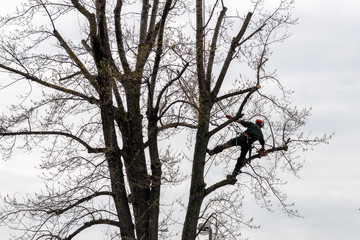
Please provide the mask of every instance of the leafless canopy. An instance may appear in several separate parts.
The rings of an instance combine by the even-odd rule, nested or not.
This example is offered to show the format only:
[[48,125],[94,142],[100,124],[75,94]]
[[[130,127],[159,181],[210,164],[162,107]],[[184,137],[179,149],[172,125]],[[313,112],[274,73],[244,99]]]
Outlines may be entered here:
[[[95,225],[106,225],[108,239],[169,239],[180,234],[183,240],[196,239],[199,233],[198,222],[207,222],[215,226],[217,239],[239,239],[242,225],[254,226],[242,215],[241,206],[244,190],[249,190],[262,205],[271,208],[269,197],[274,196],[289,215],[297,215],[279,188],[283,183],[278,175],[285,170],[297,175],[302,163],[296,156],[296,151],[326,142],[328,137],[314,138],[301,132],[309,114],[309,109],[299,109],[289,102],[289,93],[278,79],[274,70],[265,67],[271,56],[271,46],[288,38],[287,26],[297,23],[291,16],[292,0],[274,1],[270,4],[262,0],[240,1],[211,0],[207,1],[166,0],[162,1],[102,0],[30,0],[12,2],[18,5],[11,14],[1,16],[0,53],[0,68],[11,76],[11,83],[4,78],[0,80],[2,93],[16,87],[20,98],[0,117],[1,155],[10,159],[15,146],[31,151],[41,149],[45,157],[39,167],[43,170],[46,184],[43,191],[21,197],[9,195],[2,196],[0,223],[14,229],[14,239],[44,239],[71,240]],[[233,148],[211,157],[205,152],[238,132],[235,120],[240,117],[249,120],[261,118],[266,122],[265,133],[269,155],[262,159],[257,153],[248,158],[237,180],[226,178],[227,173],[232,171],[240,149]],[[190,199],[183,199],[183,195],[170,196],[179,189],[185,189]],[[185,209],[186,216],[178,217],[181,209]],[[225,114],[232,114],[231,120],[224,118]]]

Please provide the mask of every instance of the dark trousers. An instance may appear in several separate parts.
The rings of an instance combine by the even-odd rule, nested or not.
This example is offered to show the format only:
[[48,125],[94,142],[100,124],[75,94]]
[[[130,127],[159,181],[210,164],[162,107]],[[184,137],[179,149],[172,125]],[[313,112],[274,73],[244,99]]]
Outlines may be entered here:
[[236,146],[240,146],[241,148],[241,152],[236,164],[233,175],[234,174],[238,174],[241,168],[245,165],[245,161],[246,155],[249,150],[251,147],[251,145],[248,140],[246,136],[242,135],[241,135],[232,139],[221,145],[216,146],[213,150],[209,151],[211,152],[211,155],[218,153],[230,147]]

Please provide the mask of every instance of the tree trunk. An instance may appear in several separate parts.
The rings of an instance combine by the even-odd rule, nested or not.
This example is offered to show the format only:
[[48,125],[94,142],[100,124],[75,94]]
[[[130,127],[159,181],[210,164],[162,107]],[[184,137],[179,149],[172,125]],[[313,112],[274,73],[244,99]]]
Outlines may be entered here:
[[209,123],[211,106],[210,97],[210,82],[206,82],[204,68],[203,24],[202,7],[202,0],[196,0],[196,52],[197,76],[199,91],[199,104],[198,127],[196,136],[196,140],[194,152],[191,181],[190,192],[188,207],[182,234],[182,240],[190,240],[195,239],[198,220],[199,215],[202,203],[205,196],[204,169],[205,166],[206,150],[208,143]]
[[101,114],[105,145],[106,147],[106,157],[109,167],[110,176],[112,191],[114,195],[114,200],[117,211],[118,217],[122,219],[119,224],[121,235],[123,239],[135,239],[134,230],[134,226],[131,215],[124,181],[123,167],[120,156],[120,151],[118,147],[117,139],[115,130],[114,119],[114,114],[112,108],[111,89],[109,86],[105,86],[101,89],[103,90],[100,99],[102,104],[101,107]]
[[205,162],[206,148],[208,140],[206,134],[208,131],[208,125],[206,123],[199,127],[196,137],[196,142],[194,156],[193,161],[191,182],[189,199],[187,212],[183,229],[182,236],[182,240],[190,240],[195,239],[198,220],[198,218],[203,200],[205,196],[204,170]]
[[158,133],[157,121],[152,115],[149,118],[148,132],[149,130],[149,136],[148,140],[149,144],[149,152],[151,164],[152,177],[151,178],[151,186],[149,210],[149,240],[158,240],[158,226],[160,206],[160,192],[162,171],[161,170],[161,164],[158,151],[158,141],[157,137]]
[[133,206],[137,235],[137,239],[148,239],[149,213],[150,182],[146,162],[144,151],[142,118],[139,105],[140,99],[140,81],[137,79],[128,78],[128,82],[124,85],[126,94],[128,113],[126,122],[121,122],[119,126],[121,128],[123,143],[122,155],[124,160],[131,193],[131,201]]

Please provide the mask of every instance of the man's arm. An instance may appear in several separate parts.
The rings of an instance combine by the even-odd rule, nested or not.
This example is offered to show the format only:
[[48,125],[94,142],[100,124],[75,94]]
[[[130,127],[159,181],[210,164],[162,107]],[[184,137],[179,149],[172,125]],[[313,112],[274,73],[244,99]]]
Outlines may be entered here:
[[[240,119],[238,119],[234,122],[236,122],[243,125],[243,126],[248,127],[248,124],[246,123],[249,123]],[[230,115],[226,115],[226,116],[229,120],[232,116]]]
[[259,140],[259,141],[262,147],[261,150],[265,150],[265,141],[263,137],[260,139]]

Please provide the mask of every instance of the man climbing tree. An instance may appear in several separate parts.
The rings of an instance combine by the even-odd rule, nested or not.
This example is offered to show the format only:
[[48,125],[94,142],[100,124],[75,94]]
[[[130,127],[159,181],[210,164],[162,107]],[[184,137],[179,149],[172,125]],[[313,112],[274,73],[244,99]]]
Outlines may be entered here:
[[[251,150],[252,145],[255,141],[259,141],[261,145],[261,148],[259,152],[263,154],[265,151],[265,141],[261,129],[264,125],[263,121],[259,119],[256,119],[255,123],[250,122],[241,120],[240,118],[235,121],[248,128],[244,132],[232,139],[221,145],[216,146],[216,147],[208,152],[210,156],[223,151],[225,149],[230,147],[237,146],[241,147],[241,152],[236,164],[233,172],[231,177],[234,177],[239,174],[240,169],[245,165],[245,160],[247,152]],[[231,119],[231,115],[226,115],[227,119]]]

